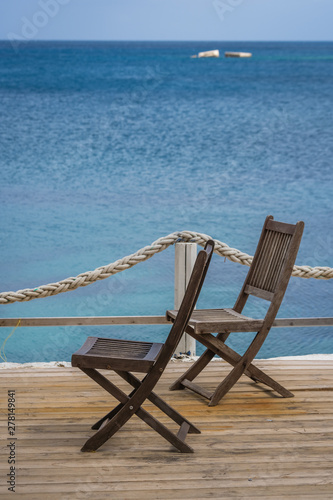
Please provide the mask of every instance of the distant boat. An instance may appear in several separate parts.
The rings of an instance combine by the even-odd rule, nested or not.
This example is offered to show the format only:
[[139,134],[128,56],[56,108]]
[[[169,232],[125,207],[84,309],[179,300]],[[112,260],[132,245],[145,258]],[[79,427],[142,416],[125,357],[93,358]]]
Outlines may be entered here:
[[196,58],[196,57],[200,58],[207,57],[213,57],[218,58],[220,54],[219,55],[219,50],[210,50],[212,51],[199,52],[198,55],[191,56],[192,58]]
[[252,55],[252,53],[246,52],[225,52],[225,57],[251,57]]

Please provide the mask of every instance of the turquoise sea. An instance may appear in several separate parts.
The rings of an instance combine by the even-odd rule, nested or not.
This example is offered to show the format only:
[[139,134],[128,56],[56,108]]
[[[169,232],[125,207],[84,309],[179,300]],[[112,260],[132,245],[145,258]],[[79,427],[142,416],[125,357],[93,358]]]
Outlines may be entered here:
[[[0,42],[0,192],[1,208],[0,231],[0,291],[29,288],[63,279],[114,261],[174,231],[188,229],[205,233],[247,253],[253,254],[265,216],[271,213],[276,219],[290,222],[305,220],[305,230],[297,263],[333,267],[333,111],[333,43],[253,43],[195,42],[97,43],[33,42],[13,48],[8,42]],[[174,251],[172,247],[148,261],[106,280],[76,291],[30,302],[0,305],[0,317],[100,315],[162,315],[173,306],[173,269]],[[88,335],[163,340],[168,332],[168,326],[108,327],[18,328],[4,345],[7,361],[18,362],[68,360]],[[258,357],[322,353],[333,353],[333,328],[273,329]],[[293,278],[278,316],[332,316],[333,282]],[[248,268],[214,256],[198,307],[231,307],[237,295]],[[252,59],[191,59],[191,55],[209,49],[251,51]],[[230,345],[241,350],[244,343],[244,334],[234,334]],[[260,316],[264,311],[256,301],[246,312]],[[1,328],[0,346],[13,329]]]

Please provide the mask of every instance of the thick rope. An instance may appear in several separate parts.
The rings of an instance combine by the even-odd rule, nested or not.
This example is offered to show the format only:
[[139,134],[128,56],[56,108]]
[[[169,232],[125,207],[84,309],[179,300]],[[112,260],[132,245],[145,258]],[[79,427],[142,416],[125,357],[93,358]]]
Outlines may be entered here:
[[[107,265],[98,268],[94,270],[82,273],[75,277],[70,277],[58,282],[40,286],[32,289],[25,289],[14,292],[10,291],[0,293],[0,304],[7,304],[15,302],[22,302],[66,292],[88,285],[97,281],[105,279],[124,270],[128,269],[162,251],[179,241],[188,242],[193,242],[203,246],[211,237],[205,234],[189,231],[183,231],[170,234],[157,240],[150,245],[143,248],[132,254]],[[245,265],[250,266],[252,261],[253,257],[236,249],[230,247],[226,244],[215,239],[215,253],[232,261]],[[312,267],[306,266],[294,266],[292,275],[303,278],[328,279],[333,279],[333,269],[329,267]]]

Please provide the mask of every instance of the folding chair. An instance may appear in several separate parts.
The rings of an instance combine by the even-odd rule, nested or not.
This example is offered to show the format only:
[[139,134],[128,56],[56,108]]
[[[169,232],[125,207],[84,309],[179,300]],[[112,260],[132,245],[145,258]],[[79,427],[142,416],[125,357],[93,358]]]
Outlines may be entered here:
[[[206,309],[194,311],[185,331],[207,348],[201,356],[169,389],[174,390],[187,388],[209,399],[209,406],[215,406],[220,400],[233,386],[243,373],[256,382],[261,382],[272,388],[284,397],[292,397],[293,394],[251,363],[259,351],[269,332],[278,311],[286,290],[292,271],[302,236],[304,226],[304,222],[299,222],[295,225],[274,221],[272,216],[268,216],[265,221],[255,254],[250,268],[240,293],[233,308],[229,309]],[[215,355],[219,356],[234,367],[213,393],[193,382]],[[224,344],[231,332],[258,332],[242,356]],[[264,319],[253,319],[242,314],[243,309],[250,295],[267,300],[270,304]],[[167,318],[173,322],[177,316],[177,311],[167,311]],[[216,337],[211,333],[217,333]]]
[[[78,367],[120,402],[117,406],[93,425],[92,429],[99,430],[82,446],[82,451],[95,451],[112,436],[135,414],[168,441],[181,452],[189,453],[194,450],[184,442],[188,433],[200,433],[199,429],[180,414],[156,394],[152,392],[174,352],[190,318],[201,289],[212,256],[214,245],[214,241],[208,241],[204,249],[199,253],[194,266],[189,283],[177,316],[165,343],[156,343],[120,340],[94,337],[89,337],[81,348],[72,357],[72,366]],[[150,401],[175,422],[180,426],[177,436],[144,409],[142,405],[146,399]],[[106,369],[114,371],[134,388],[129,395],[125,393],[96,369]],[[133,375],[132,371],[146,374],[141,380]]]

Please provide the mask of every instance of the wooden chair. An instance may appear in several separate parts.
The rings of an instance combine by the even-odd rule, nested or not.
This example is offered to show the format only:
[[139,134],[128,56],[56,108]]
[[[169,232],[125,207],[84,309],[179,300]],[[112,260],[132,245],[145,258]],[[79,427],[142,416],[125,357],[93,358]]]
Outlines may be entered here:
[[[295,225],[274,221],[272,216],[268,216],[265,221],[255,254],[251,266],[233,309],[213,309],[195,310],[186,328],[186,332],[204,345],[207,349],[200,357],[169,389],[174,390],[187,388],[209,399],[209,406],[215,406],[220,400],[233,386],[244,373],[254,381],[263,383],[275,390],[284,397],[290,397],[294,395],[251,363],[259,351],[269,332],[280,306],[288,284],[301,240],[304,226],[304,222],[299,222]],[[213,393],[192,382],[216,354],[232,365],[233,369],[219,385]],[[253,332],[258,332],[242,357],[224,343],[232,332]],[[266,315],[263,319],[254,319],[241,314],[250,294],[270,302]],[[167,311],[167,318],[173,322],[177,316],[177,311]],[[211,333],[217,333],[216,337]]]
[[[213,253],[214,241],[208,241],[204,249],[198,254],[189,283],[177,316],[165,343],[155,343],[120,340],[104,338],[89,337],[80,350],[72,355],[72,366],[76,366],[95,381],[121,403],[93,425],[92,429],[98,430],[83,446],[82,451],[95,451],[112,436],[135,414],[168,441],[181,452],[193,452],[192,448],[184,442],[188,433],[201,433],[198,429],[156,394],[152,392],[174,352],[178,344],[190,318],[201,289]],[[180,426],[177,436],[144,409],[142,405],[147,398]],[[125,393],[96,369],[106,369],[114,371],[134,388],[129,395]],[[130,372],[137,372],[145,374],[141,380]]]

